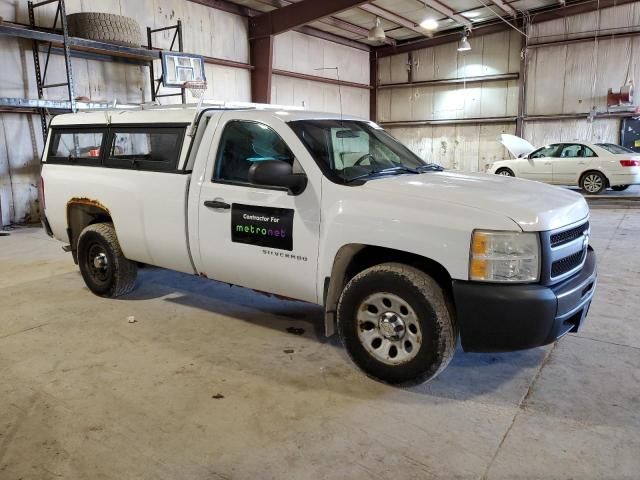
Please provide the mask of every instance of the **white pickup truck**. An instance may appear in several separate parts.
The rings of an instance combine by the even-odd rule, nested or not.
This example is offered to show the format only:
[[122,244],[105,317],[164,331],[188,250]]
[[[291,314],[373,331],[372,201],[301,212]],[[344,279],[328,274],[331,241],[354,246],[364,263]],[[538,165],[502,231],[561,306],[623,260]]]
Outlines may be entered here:
[[447,366],[460,339],[465,352],[508,351],[543,346],[582,326],[597,284],[595,256],[589,244],[589,210],[583,198],[575,193],[535,182],[492,175],[452,173],[424,162],[373,122],[352,117],[264,107],[233,108],[184,106],[59,115],[53,119],[45,148],[40,189],[46,232],[68,245],[89,289],[99,296],[116,297],[134,289],[138,264],[149,264],[324,306],[326,335],[339,333],[351,358],[366,374],[391,384],[411,384],[431,379]]

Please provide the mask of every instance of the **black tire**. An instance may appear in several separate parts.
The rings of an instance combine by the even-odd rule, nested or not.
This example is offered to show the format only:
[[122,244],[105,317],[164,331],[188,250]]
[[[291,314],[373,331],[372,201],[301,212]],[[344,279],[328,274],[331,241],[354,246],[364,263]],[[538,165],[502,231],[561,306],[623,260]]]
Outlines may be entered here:
[[601,173],[597,171],[588,171],[583,174],[580,179],[580,187],[585,193],[595,195],[602,193],[608,187],[608,182],[605,176]]
[[515,177],[515,176],[514,172],[510,169],[505,167],[506,168],[500,168],[495,172],[497,176],[498,175],[507,176],[511,177]]
[[137,264],[125,258],[118,242],[115,230],[111,223],[97,223],[87,227],[82,231],[78,240],[78,262],[82,276],[87,286],[95,295],[112,298],[127,294],[134,289],[137,272]]
[[[390,384],[415,385],[434,378],[447,366],[454,354],[457,343],[458,333],[445,293],[435,280],[418,269],[398,263],[386,263],[366,269],[349,281],[342,294],[338,306],[338,328],[341,339],[351,359],[369,376]],[[394,312],[396,306],[391,304],[391,312],[372,311],[366,301],[377,296],[385,297],[398,298],[406,303],[395,314],[395,321],[404,319],[404,332],[399,340],[390,340],[380,327],[385,317]],[[392,346],[400,343],[402,350],[396,349],[396,357],[406,356],[406,362],[390,366]],[[381,337],[379,348],[374,337],[366,347],[361,337],[371,331]],[[406,352],[412,330],[417,348]],[[390,331],[395,332],[401,331],[396,325]],[[378,327],[366,325],[378,321]],[[368,320],[362,321],[362,314]],[[372,354],[366,349],[373,349]],[[371,314],[373,321],[369,320]]]
[[119,15],[106,13],[87,12],[68,14],[67,19],[69,34],[73,36],[108,43],[139,48],[141,45],[142,38],[140,26],[134,19]]
[[612,190],[617,192],[624,191],[629,188],[630,185],[618,185],[610,187]]

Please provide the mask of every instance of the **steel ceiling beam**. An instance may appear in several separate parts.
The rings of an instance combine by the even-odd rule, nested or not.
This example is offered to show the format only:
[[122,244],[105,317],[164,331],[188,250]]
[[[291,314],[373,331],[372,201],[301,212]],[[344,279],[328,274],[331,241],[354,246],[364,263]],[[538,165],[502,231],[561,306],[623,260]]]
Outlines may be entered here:
[[457,13],[452,9],[436,0],[419,0],[422,4],[440,13],[462,25],[467,28],[472,28],[472,22],[466,18],[462,16]]
[[509,14],[514,17],[518,16],[518,11],[512,6],[508,3],[503,0],[490,0],[490,2],[498,7],[503,11]]
[[418,33],[424,36],[426,32],[414,22],[408,19],[383,8],[377,6],[373,4],[365,4],[358,7],[361,9],[376,16],[392,22]]
[[367,3],[367,0],[305,0],[298,3],[293,3],[282,8],[261,14],[250,18],[249,23],[249,28],[250,38],[257,38],[279,34],[332,15]]
[[[569,4],[565,6],[556,6],[529,13],[529,23],[539,23],[598,10],[630,3],[634,3],[638,0],[592,0],[590,1],[573,4]],[[460,28],[434,35],[433,37],[399,43],[394,47],[389,46],[379,47],[375,49],[379,58],[408,52],[452,42],[457,41],[462,33]],[[493,21],[473,28],[473,36],[477,36],[489,34],[507,30],[511,28],[506,23]]]
[[[369,34],[369,29],[362,27],[333,16],[329,16],[319,20],[319,22],[360,36],[364,38],[367,38]],[[296,2],[288,0],[256,0],[261,3],[276,8],[281,8]],[[395,45],[396,41],[394,39],[387,37],[383,42],[389,45]]]
[[[343,45],[366,51],[371,51],[370,45],[315,28],[307,26],[301,26],[292,30]],[[227,0],[188,0],[188,1],[199,4],[230,13],[250,18],[258,16],[265,13],[255,9],[232,3]]]

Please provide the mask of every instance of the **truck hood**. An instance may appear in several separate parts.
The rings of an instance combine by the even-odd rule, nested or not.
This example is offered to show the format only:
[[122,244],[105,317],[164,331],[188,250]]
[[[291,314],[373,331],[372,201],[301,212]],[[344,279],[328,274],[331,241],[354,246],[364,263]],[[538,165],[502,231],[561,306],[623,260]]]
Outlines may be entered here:
[[468,174],[449,172],[435,172],[416,175],[405,175],[388,177],[372,180],[360,187],[378,194],[386,195],[390,198],[403,195],[413,197],[419,202],[424,202],[424,208],[428,208],[430,200],[437,201],[441,208],[442,203],[453,203],[505,216],[513,220],[525,231],[543,231],[556,229],[579,221],[587,217],[589,209],[582,195],[569,190],[532,181],[502,176],[478,173]]
[[520,137],[508,134],[501,134],[501,142],[505,147],[513,156],[515,158],[520,158],[534,151],[535,147],[530,143]]

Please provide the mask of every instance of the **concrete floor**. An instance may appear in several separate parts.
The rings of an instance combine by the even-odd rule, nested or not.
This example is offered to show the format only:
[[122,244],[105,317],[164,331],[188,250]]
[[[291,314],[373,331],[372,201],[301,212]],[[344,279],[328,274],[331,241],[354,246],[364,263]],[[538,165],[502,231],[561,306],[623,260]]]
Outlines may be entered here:
[[[121,300],[103,300],[90,294],[67,253],[37,229],[19,229],[0,239],[0,477],[4,479],[361,479],[637,479],[640,475],[640,258],[640,210],[593,210],[593,242],[600,259],[600,283],[585,330],[546,348],[503,355],[457,354],[449,368],[431,383],[407,390],[384,386],[361,375],[336,343],[321,337],[321,312],[314,306],[265,298],[252,292],[157,269],[142,270],[137,292]],[[305,329],[301,337],[287,333],[288,326]],[[126,321],[133,314],[137,323]]]

